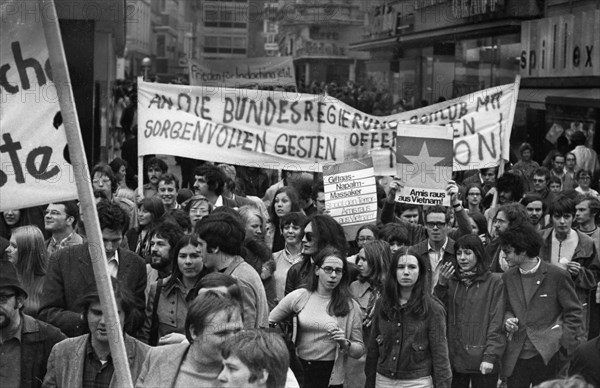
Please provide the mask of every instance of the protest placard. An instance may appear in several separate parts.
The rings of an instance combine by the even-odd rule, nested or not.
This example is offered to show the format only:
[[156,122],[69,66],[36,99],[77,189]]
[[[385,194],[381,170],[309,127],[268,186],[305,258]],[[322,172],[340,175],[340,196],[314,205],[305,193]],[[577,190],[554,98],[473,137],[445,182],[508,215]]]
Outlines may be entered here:
[[266,57],[244,58],[229,58],[225,60],[188,60],[188,64],[190,80],[190,85],[201,86],[223,87],[238,88],[268,87],[279,88],[296,88],[295,72],[292,57]]
[[446,196],[446,188],[448,180],[452,179],[453,141],[453,131],[451,127],[437,126],[401,125],[398,129],[396,161],[396,176],[403,180],[404,188],[396,195],[396,201],[401,202],[422,205],[450,205],[450,198]]
[[360,226],[367,224],[375,224],[377,216],[377,204],[376,185],[373,166],[371,158],[367,158],[360,160],[352,160],[337,164],[324,166],[323,174],[326,211],[344,228],[348,240],[353,240]]
[[[453,169],[457,171],[498,165],[501,160],[509,157],[509,140],[518,90],[518,83],[495,87],[420,109],[383,117],[372,116],[359,111],[330,96],[273,91],[185,86],[140,82],[138,90],[139,155],[166,154],[226,163],[258,166],[266,168],[311,171],[322,171],[324,165],[367,157],[376,150],[378,162],[390,160],[387,170],[395,168],[396,132],[400,124],[443,125],[453,128]],[[381,174],[381,166],[376,164],[374,168],[377,174]],[[387,150],[389,158],[384,157]]]
[[0,113],[0,125],[2,136],[0,143],[0,211],[25,208],[57,201],[68,200],[77,198],[77,192],[71,164],[65,159],[67,141],[60,111],[58,96],[52,77],[47,48],[40,20],[36,15],[13,11],[20,9],[19,2],[2,0],[0,14],[1,21],[0,28],[0,86],[1,90]]

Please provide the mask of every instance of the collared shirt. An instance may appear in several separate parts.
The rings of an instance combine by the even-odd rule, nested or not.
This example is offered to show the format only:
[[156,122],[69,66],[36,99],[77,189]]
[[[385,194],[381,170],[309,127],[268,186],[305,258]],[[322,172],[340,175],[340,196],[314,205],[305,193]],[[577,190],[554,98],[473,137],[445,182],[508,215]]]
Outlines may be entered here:
[[60,241],[57,241],[53,235],[50,239],[47,248],[48,255],[52,254],[58,250],[69,246],[78,245],[83,243],[83,239],[80,235],[73,231],[66,237]]
[[447,237],[439,251],[432,248],[431,244],[428,241],[428,253],[432,271],[432,289],[437,283],[439,278],[440,268],[439,264],[441,263],[447,243],[449,242]]
[[223,206],[223,199],[222,195],[219,195],[216,200],[214,204],[214,208]]
[[87,343],[86,348],[86,354],[84,366],[82,386],[84,388],[108,388],[114,372],[114,367],[112,359],[110,355],[108,356],[106,361],[99,360],[91,344],[91,336],[90,339]]
[[556,230],[552,231],[551,243],[550,260],[552,264],[556,265],[561,264],[565,265],[567,263],[560,263],[560,258],[565,258],[569,261],[571,261],[578,243],[579,239],[578,235],[575,231],[571,229],[565,240],[559,241],[556,235]]
[[109,276],[116,278],[117,279],[119,262],[118,251],[115,251],[115,253],[113,257],[109,259],[108,260],[108,264],[107,262],[108,268]]
[[0,344],[0,387],[20,387],[21,379],[21,346],[22,320],[21,325],[16,331],[14,335],[9,339]]
[[538,258],[540,257],[536,257],[537,263],[531,270],[524,270],[520,268],[519,269],[519,270],[522,275],[533,274],[538,270],[541,264],[541,260]]

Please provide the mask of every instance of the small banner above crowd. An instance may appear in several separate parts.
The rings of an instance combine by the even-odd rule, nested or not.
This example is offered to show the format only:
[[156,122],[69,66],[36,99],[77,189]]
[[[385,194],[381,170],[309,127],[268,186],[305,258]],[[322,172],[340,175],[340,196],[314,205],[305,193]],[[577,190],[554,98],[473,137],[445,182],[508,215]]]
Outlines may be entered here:
[[[453,140],[453,171],[459,171],[499,165],[502,159],[509,160],[509,141],[518,91],[518,82],[483,90],[458,98],[419,109],[382,117],[365,114],[330,96],[245,89],[198,87],[140,82],[138,89],[138,147],[140,155],[155,154],[166,154],[225,163],[257,166],[274,169],[287,169],[321,172],[324,165],[368,157],[377,152],[378,162],[374,163],[375,173],[381,176],[383,171],[396,169],[396,145],[398,128],[405,124],[423,126],[428,125],[445,126],[451,129]],[[382,160],[389,161],[388,167],[380,165]]]
[[0,143],[0,211],[25,208],[45,204],[50,202],[68,200],[77,198],[77,190],[71,164],[65,158],[67,147],[67,141],[60,111],[58,94],[53,83],[48,51],[40,18],[28,13],[13,12],[18,7],[18,2],[2,1],[0,9],[1,27],[0,35],[1,81],[0,124],[2,136]]
[[284,90],[295,89],[296,85],[295,71],[292,57],[260,57],[256,58],[231,58],[224,60],[205,60],[201,61],[188,60],[188,65],[190,80],[189,84],[196,86],[226,87],[233,88],[270,88]]

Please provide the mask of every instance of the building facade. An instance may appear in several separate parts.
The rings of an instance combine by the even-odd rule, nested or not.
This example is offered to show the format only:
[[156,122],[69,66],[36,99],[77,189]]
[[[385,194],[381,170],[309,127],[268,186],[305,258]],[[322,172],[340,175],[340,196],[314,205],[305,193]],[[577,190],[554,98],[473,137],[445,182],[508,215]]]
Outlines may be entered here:
[[344,83],[348,80],[356,80],[360,62],[368,57],[368,53],[354,51],[349,48],[350,43],[357,41],[360,37],[364,12],[370,3],[358,0],[332,0],[327,2],[311,0],[281,0],[279,12],[279,50],[282,55],[290,56],[294,58],[297,81],[300,87],[308,87],[311,83],[332,82]]

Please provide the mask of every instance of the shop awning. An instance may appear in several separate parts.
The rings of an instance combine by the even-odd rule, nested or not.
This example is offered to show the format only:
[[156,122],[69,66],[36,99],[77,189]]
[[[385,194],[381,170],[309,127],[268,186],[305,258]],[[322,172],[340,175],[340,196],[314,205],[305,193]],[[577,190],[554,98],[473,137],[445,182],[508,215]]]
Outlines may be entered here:
[[584,106],[600,108],[600,88],[552,88],[548,89],[534,88],[521,88],[519,91],[518,102],[522,103],[529,104],[531,109],[537,109],[546,110],[546,104],[566,105],[573,106]]

